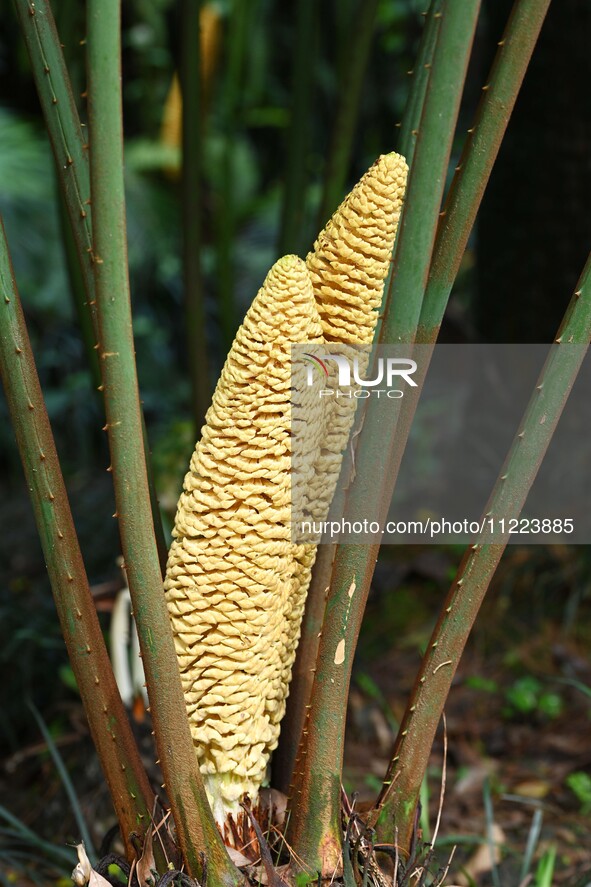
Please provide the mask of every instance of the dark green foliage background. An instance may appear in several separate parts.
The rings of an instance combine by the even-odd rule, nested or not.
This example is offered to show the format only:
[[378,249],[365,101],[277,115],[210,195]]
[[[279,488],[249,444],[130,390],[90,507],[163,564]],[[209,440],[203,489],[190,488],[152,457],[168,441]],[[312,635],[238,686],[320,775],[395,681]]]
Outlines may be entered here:
[[[588,209],[591,200],[591,102],[559,100],[555,96],[580,96],[581,85],[589,82],[591,23],[587,2],[570,0],[553,6],[520,99],[451,300],[443,331],[444,340],[547,341],[561,316],[591,240]],[[56,179],[28,62],[10,3],[0,7],[0,203],[47,405],[67,481],[91,583],[118,578],[115,558],[119,551],[108,465],[101,404],[93,389],[74,311],[62,243]],[[174,156],[159,141],[163,107],[178,58],[179,9],[175,0],[123,0],[124,90],[130,268],[139,377],[161,504],[170,522],[194,438],[186,355],[181,258],[180,185],[165,172]],[[212,386],[226,355],[219,314],[219,266],[215,235],[227,209],[220,200],[226,174],[232,177],[234,327],[238,324],[276,256],[286,173],[286,146],[290,123],[295,20],[299,0],[248,2],[240,93],[234,111],[228,101],[228,18],[233,0],[218,0],[223,36],[205,123],[203,186],[203,268]],[[38,735],[24,698],[29,696],[59,729],[59,704],[75,697],[4,401],[0,398],[0,667],[10,677],[0,685],[0,758]],[[401,117],[425,4],[417,0],[380,0],[348,176],[352,185],[380,153],[396,149],[396,123]],[[341,80],[348,66],[360,0],[336,0],[316,5],[307,56],[313,72],[306,137],[303,222],[290,248],[304,257],[325,219],[317,219]],[[510,3],[484,3],[452,161],[455,165]],[[576,557],[567,579],[556,576],[556,562],[540,553],[535,564],[537,575],[550,576],[536,606],[573,624],[579,607],[588,602],[586,563]],[[83,5],[74,0],[53,3],[76,91],[84,91]],[[391,642],[426,606],[413,603],[403,620],[397,603],[390,618],[378,599],[380,616],[371,603],[360,655]],[[395,572],[387,552],[376,587],[390,591]],[[448,579],[444,575],[430,591],[439,596]],[[449,549],[450,573],[460,555]],[[568,57],[575,46],[577,64]],[[84,120],[84,98],[78,102]]]
[[[43,388],[71,498],[92,584],[117,576],[114,559],[119,549],[108,477],[99,473],[109,463],[100,402],[94,393],[73,306],[63,247],[54,167],[27,58],[12,9],[8,3],[0,11],[0,202]],[[164,170],[174,156],[159,142],[163,108],[178,57],[178,8],[174,0],[127,0],[123,4],[124,88],[129,251],[137,356],[141,389],[161,501],[170,518],[194,439],[190,413],[183,309],[179,185]],[[233,252],[236,327],[276,256],[285,172],[285,150],[291,103],[293,39],[297,3],[248,3],[245,54],[236,116],[228,120],[226,77],[229,2],[216,3],[222,18],[221,50],[211,90],[204,149],[203,260],[212,387],[225,356],[217,304],[216,225],[225,208],[219,204],[227,139],[231,139],[232,208],[236,222]],[[4,401],[0,395],[1,519],[7,529],[0,543],[0,663],[11,664],[11,686],[3,685],[0,740],[13,750],[33,726],[22,706],[23,695],[31,695],[41,707],[66,690],[52,679],[65,658]],[[383,150],[393,150],[407,86],[407,75],[422,25],[417,3],[397,1],[380,3],[371,60],[364,88],[349,178],[353,183]],[[305,256],[318,229],[317,212],[340,82],[354,34],[351,27],[358,4],[345,2],[319,7],[309,49],[314,70],[306,159],[305,223],[293,248]],[[76,93],[85,90],[83,5],[68,0],[53,5]],[[79,98],[79,111],[85,120],[85,99]]]
[[[0,201],[47,404],[70,489],[92,582],[112,576],[117,542],[108,483],[96,473],[97,466],[109,464],[100,404],[94,395],[70,294],[62,242],[53,164],[26,55],[11,8],[5,4],[0,14]],[[159,141],[163,108],[178,56],[179,9],[173,0],[126,0],[123,5],[124,87],[129,246],[135,332],[140,381],[161,501],[169,516],[173,513],[180,482],[193,443],[184,332],[179,196],[181,187],[164,172],[172,157]],[[247,4],[244,55],[236,114],[229,120],[227,104],[228,20],[232,2],[217,2],[222,19],[221,51],[213,81],[205,128],[203,184],[204,274],[212,386],[220,370],[226,350],[220,333],[216,228],[227,207],[220,205],[226,145],[231,140],[232,213],[235,219],[232,260],[235,285],[235,326],[239,322],[277,253],[291,104],[296,1],[280,4],[262,0]],[[348,177],[352,184],[381,152],[396,148],[396,122],[400,120],[421,25],[422,4],[416,0],[380,0]],[[322,222],[317,216],[340,84],[350,56],[359,4],[351,1],[318,5],[307,51],[313,71],[305,157],[304,222],[292,249],[305,256]],[[34,688],[30,679],[32,645],[50,619],[52,648],[61,649],[27,504],[23,504],[17,539],[7,532],[1,544],[2,604],[10,615],[2,621],[1,658],[12,648],[13,621],[19,622],[18,588],[27,598],[28,618],[17,687],[39,696],[43,680]],[[482,308],[475,280],[476,254],[470,247],[450,305],[444,336],[458,341],[476,337],[473,316],[478,318],[478,336],[487,338],[480,319],[485,311],[499,313],[486,307],[489,287],[483,285]],[[502,22],[497,13],[489,21],[484,14],[475,48],[455,151],[456,162]],[[55,5],[56,19],[76,90],[84,91],[83,5],[68,0]],[[24,496],[21,472],[4,404],[0,400],[0,458],[5,467],[1,480],[4,503]],[[513,256],[509,211],[499,224],[506,236],[491,237],[498,260]],[[20,730],[7,727],[20,708],[8,702],[0,733],[8,729],[13,743]],[[570,293],[554,292],[557,319]],[[560,27],[576,27],[576,1]],[[519,231],[519,247],[535,249],[523,227]],[[544,128],[569,126],[567,122],[549,116]],[[582,205],[589,190],[588,176],[580,181]],[[583,260],[569,255],[571,278]],[[27,539],[25,565],[18,560],[22,539]],[[83,120],[86,108],[82,96],[78,102]],[[586,137],[584,108],[579,128]],[[514,309],[504,314],[509,330]],[[89,496],[96,498],[96,507],[88,508]],[[39,603],[31,611],[29,594]],[[496,200],[502,203],[501,182]],[[528,109],[517,106],[522,118]],[[10,507],[3,516],[10,523]]]

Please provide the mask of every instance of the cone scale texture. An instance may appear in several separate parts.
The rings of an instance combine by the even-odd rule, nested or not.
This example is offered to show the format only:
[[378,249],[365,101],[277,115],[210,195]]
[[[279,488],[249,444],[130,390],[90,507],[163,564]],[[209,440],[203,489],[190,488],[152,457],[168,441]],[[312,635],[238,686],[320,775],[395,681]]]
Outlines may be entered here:
[[326,490],[315,490],[313,478],[292,476],[291,454],[292,416],[292,386],[302,400],[298,414],[306,426],[304,441],[309,453],[303,464],[322,468],[326,476],[337,473],[353,414],[327,411],[291,375],[290,344],[326,343],[327,348],[372,341],[400,213],[406,177],[406,163],[396,153],[380,157],[337,210],[304,262],[293,255],[282,258],[273,266],[237,334],[217,386],[201,437],[194,451],[178,505],[165,582],[165,590],[194,744],[214,814],[223,832],[228,815],[240,816],[239,800],[247,793],[255,803],[272,751],[277,744],[316,548],[312,545],[296,545],[291,542],[292,483],[311,483],[307,509],[313,513],[315,499],[326,501]]

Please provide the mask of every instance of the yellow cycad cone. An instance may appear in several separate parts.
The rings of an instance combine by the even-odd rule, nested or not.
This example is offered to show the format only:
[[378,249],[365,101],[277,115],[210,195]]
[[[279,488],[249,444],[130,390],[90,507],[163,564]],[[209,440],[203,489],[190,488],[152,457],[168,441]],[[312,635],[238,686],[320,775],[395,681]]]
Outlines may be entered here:
[[319,236],[306,261],[311,276],[325,341],[344,344],[372,342],[405,192],[408,167],[403,157],[395,153],[379,156],[335,212]]
[[[367,365],[367,357],[361,349],[349,347],[364,344],[368,355],[374,335],[403,203],[408,169],[405,159],[395,152],[379,157],[344,200],[322,231],[306,261],[311,277],[328,353],[340,353],[350,357],[357,356],[361,376]],[[319,522],[325,520],[339,475],[343,449],[347,444],[357,404],[355,397],[337,396],[325,400],[325,435],[308,493],[313,518]],[[336,390],[336,367],[329,361],[331,375],[325,385]],[[349,395],[351,391],[340,390],[341,395]]]
[[288,619],[293,595],[305,597],[305,590],[294,579],[297,548],[291,542],[291,384],[290,343],[321,342],[319,319],[306,266],[298,257],[286,256],[273,266],[238,332],[219,380],[200,440],[195,449],[178,506],[165,583],[165,589],[194,744],[216,819],[222,828],[228,814],[239,814],[238,800],[247,792],[255,802],[272,749],[276,746],[295,646],[294,626]]
[[[334,485],[353,414],[350,407],[335,406],[323,417],[324,402],[291,371],[290,344],[325,343],[327,350],[372,340],[402,201],[407,166],[399,155],[387,155],[378,160],[339,208],[319,238],[306,263],[291,255],[274,264],[237,334],[220,379],[180,497],[166,575],[165,589],[195,748],[216,819],[229,839],[232,831],[224,828],[228,816],[240,817],[239,801],[246,792],[255,802],[272,751],[277,743],[315,552],[315,545],[294,545],[291,540],[293,484],[306,491],[294,520],[326,508]],[[294,433],[304,456],[294,469],[291,459]],[[292,402],[298,406],[292,423]]]

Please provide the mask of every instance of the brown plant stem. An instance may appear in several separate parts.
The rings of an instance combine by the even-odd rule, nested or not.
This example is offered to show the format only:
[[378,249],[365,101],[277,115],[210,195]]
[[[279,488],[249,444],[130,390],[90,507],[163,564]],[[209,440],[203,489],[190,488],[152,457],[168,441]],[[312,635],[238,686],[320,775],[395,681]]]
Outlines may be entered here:
[[101,362],[116,503],[123,551],[146,676],[158,752],[181,849],[190,875],[202,879],[205,863],[210,884],[228,887],[244,880],[227,855],[210,810],[193,747],[164,594],[150,506],[132,328],[128,274],[123,169],[123,141],[121,87],[120,0],[89,0],[87,8],[90,136],[92,147],[90,172],[93,207],[94,261]]
[[127,855],[131,860],[135,855],[132,834],[144,837],[150,824],[154,803],[154,796],[139,756],[113,674],[87,578],[30,344],[2,226],[0,235],[0,371],[43,549],[62,631],[93,739],[113,801]]
[[[508,541],[508,532],[499,543],[486,543],[486,536],[481,536],[467,549],[443,606],[421,665],[395,744],[392,758],[377,805],[381,820],[380,832],[388,841],[396,829],[401,852],[408,852],[420,788],[435,734],[463,649],[491,580]],[[555,429],[591,339],[591,260],[590,256],[520,424],[519,428],[486,507],[484,517],[488,519],[504,518],[507,524],[519,516]]]
[[[287,704],[286,713],[283,719],[279,746],[273,757],[273,785],[287,793],[292,780],[294,765],[311,696],[320,640],[320,635],[336,550],[335,544],[323,544],[319,546],[308,593]],[[401,126],[399,145],[400,151],[411,165],[419,126],[423,110],[432,63],[433,54],[437,41],[440,21],[442,0],[432,0],[424,27],[415,68]],[[351,110],[349,102],[343,99],[343,109]],[[328,189],[328,179],[325,188],[325,200]],[[363,16],[370,16],[365,10]]]
[[94,285],[92,262],[92,234],[87,142],[83,134],[50,4],[47,0],[13,0],[28,53],[53,153],[84,281],[88,307],[92,314]]
[[436,340],[446,306],[495,161],[512,113],[533,51],[550,4],[550,0],[516,0],[502,37],[467,139],[446,200],[438,231],[417,333],[417,342],[431,343]]
[[[97,327],[93,254],[88,145],[77,111],[59,37],[48,0],[14,0],[20,26],[30,59],[36,86],[55,161],[58,181],[61,189],[79,265],[82,287],[73,281],[73,293],[85,343],[88,348],[94,347],[97,339]],[[156,492],[151,473],[151,465],[147,465],[154,524],[163,573],[166,567],[167,549]],[[96,368],[96,355],[89,352],[89,364],[92,374]],[[85,317],[90,316],[92,327]],[[143,436],[147,439],[145,427]]]
[[300,639],[298,643],[285,714],[282,720],[279,745],[272,758],[273,772],[272,785],[288,795],[292,781],[301,737],[309,706],[317,663],[321,629],[324,620],[336,546],[331,544],[320,544],[318,550],[312,573],[312,578],[306,601]]
[[[341,846],[340,793],[346,709],[354,651],[379,548],[378,542],[371,545],[351,544],[337,546],[310,707],[309,730],[302,740],[300,758],[294,781],[300,795],[292,810],[288,837],[297,855],[324,875],[330,875]],[[479,9],[479,0],[448,0],[441,20],[415,150],[415,156],[394,252],[393,274],[386,304],[380,342],[413,342],[429,267],[454,131]],[[396,447],[396,422],[400,409],[378,411],[370,401],[356,452],[356,475],[348,494],[349,506],[359,514],[367,504],[367,488],[387,484],[391,496],[389,469]],[[379,497],[381,508],[387,510],[389,498],[386,491]]]
[[431,70],[434,50],[437,43],[443,0],[431,0],[425,21],[416,59],[411,74],[412,78],[411,85],[400,127],[398,150],[405,158],[410,168],[413,162],[415,147],[425,100],[426,92]]

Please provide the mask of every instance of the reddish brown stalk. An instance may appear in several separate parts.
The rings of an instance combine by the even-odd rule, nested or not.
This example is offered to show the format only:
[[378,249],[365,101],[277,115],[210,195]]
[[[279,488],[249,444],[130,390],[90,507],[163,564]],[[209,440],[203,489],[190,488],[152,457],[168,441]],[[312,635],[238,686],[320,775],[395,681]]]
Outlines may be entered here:
[[281,734],[279,746],[273,757],[273,785],[284,793],[288,793],[290,787],[302,731],[308,713],[317,661],[321,630],[324,618],[334,559],[335,546],[330,544],[320,545],[313,569],[311,583],[307,598],[300,639],[293,668],[286,712],[281,724]]
[[[380,831],[383,840],[390,840],[396,827],[402,852],[408,852],[421,782],[426,769],[434,737],[460,658],[486,592],[508,541],[508,532],[496,544],[487,544],[486,537],[479,538],[467,550],[442,608],[417,677],[395,744],[392,758],[377,805],[382,814]],[[488,519],[504,518],[506,526],[519,515],[551,439],[586,352],[591,335],[591,261],[590,257],[537,383],[508,455],[486,507],[484,517]],[[395,775],[395,784],[389,788]]]
[[[340,791],[347,700],[354,652],[379,547],[375,545],[339,545],[337,549],[312,695],[306,755],[294,780],[299,790],[299,802],[292,807],[289,833],[296,853],[322,874],[331,876],[341,852]],[[479,9],[479,0],[449,0],[440,26],[412,169],[394,255],[393,276],[382,327],[382,342],[413,342],[431,257],[451,145]],[[386,420],[376,414],[370,401],[357,448],[356,476],[348,492],[349,505],[361,515],[367,503],[367,487],[387,486],[388,470],[395,448],[397,409],[389,411]],[[385,489],[380,497],[388,508]]]
[[0,370],[48,569],[59,619],[71,663],[87,716],[92,737],[110,790],[128,857],[132,859],[135,855],[132,834],[143,838],[149,825],[154,804],[154,796],[139,756],[115,681],[87,578],[29,340],[2,227],[0,238]]
[[191,737],[169,618],[164,596],[149,495],[132,324],[128,271],[123,164],[123,135],[121,85],[120,0],[89,0],[87,13],[89,89],[90,161],[95,279],[101,364],[115,495],[123,552],[143,659],[158,751],[179,842],[190,875],[202,879],[205,864],[212,887],[234,887],[244,880],[227,855],[208,804]]

